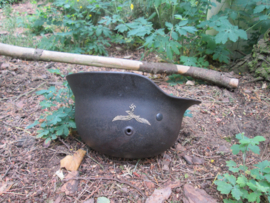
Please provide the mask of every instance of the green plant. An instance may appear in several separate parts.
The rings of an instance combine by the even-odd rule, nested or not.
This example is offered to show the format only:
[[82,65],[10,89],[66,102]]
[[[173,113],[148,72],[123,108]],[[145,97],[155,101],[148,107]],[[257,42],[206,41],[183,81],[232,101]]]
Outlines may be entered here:
[[0,0],[0,8],[4,8],[6,6],[10,6],[10,4],[16,3],[19,1],[17,0]]
[[[241,39],[246,40],[248,31],[252,36],[252,39],[247,42],[255,44],[259,34],[270,24],[270,6],[267,0],[260,1],[256,0],[247,1],[241,0],[235,0],[231,1],[229,7],[208,19],[207,14],[209,10],[216,4],[208,0],[184,0],[180,1],[172,0],[151,0],[147,1],[137,0],[131,1],[115,0],[111,1],[95,0],[55,0],[50,6],[39,12],[29,20],[27,27],[37,34],[53,33],[48,37],[44,37],[38,48],[79,53],[106,55],[107,53],[106,48],[113,43],[124,44],[128,48],[145,48],[148,53],[153,52],[157,53],[166,61],[202,67],[208,67],[206,56],[211,55],[213,60],[217,60],[222,63],[230,63],[230,52],[227,48],[227,44],[237,42]],[[208,35],[205,31],[214,29],[217,33],[213,35]]]
[[[44,95],[44,100],[40,102],[40,106],[46,111],[40,116],[40,118],[33,123],[27,126],[28,129],[38,125],[42,128],[37,131],[38,133],[37,138],[46,138],[45,143],[48,143],[49,141],[57,139],[57,137],[61,136],[66,137],[69,135],[70,130],[76,129],[75,118],[75,113],[73,101],[71,104],[71,100],[74,100],[74,97],[70,88],[66,80],[63,83],[63,88],[58,89],[54,86],[49,87],[48,89],[42,90],[36,92],[37,95]],[[58,69],[50,69],[49,72],[59,75],[62,77],[64,77]]]
[[217,188],[222,194],[230,195],[231,199],[224,199],[224,203],[230,203],[243,202],[243,200],[248,200],[248,202],[261,202],[261,197],[263,196],[268,199],[268,203],[270,200],[270,161],[265,160],[256,164],[250,170],[246,163],[246,157],[248,152],[251,151],[256,154],[260,153],[259,143],[266,140],[261,136],[257,136],[251,139],[244,136],[244,132],[236,135],[236,137],[239,141],[240,144],[236,144],[231,147],[233,155],[235,155],[242,152],[243,165],[238,165],[232,160],[226,162],[229,169],[235,175],[231,175],[227,173],[222,175],[218,175],[216,182]]

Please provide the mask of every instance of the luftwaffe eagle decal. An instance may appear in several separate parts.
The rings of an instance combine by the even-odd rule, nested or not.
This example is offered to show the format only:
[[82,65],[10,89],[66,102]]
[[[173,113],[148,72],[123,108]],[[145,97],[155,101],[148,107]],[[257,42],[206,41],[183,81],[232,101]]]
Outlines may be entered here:
[[129,115],[119,115],[115,117],[112,121],[112,122],[114,121],[121,120],[126,121],[134,119],[139,122],[142,123],[146,124],[151,125],[147,119],[142,118],[141,119],[139,115],[135,115],[134,113],[134,109],[137,107],[133,104],[132,104],[128,107],[131,109],[126,111],[126,113]]

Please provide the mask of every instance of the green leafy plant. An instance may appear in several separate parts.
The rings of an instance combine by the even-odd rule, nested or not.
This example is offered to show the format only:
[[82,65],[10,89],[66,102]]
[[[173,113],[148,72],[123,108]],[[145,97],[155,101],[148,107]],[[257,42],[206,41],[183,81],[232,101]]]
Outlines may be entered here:
[[[140,0],[128,1],[116,0],[112,1],[94,0],[56,0],[49,6],[42,9],[35,15],[29,18],[29,22],[26,26],[35,33],[43,35],[47,33],[52,33],[48,36],[44,36],[38,48],[78,53],[106,55],[107,53],[106,49],[113,43],[121,44],[129,48],[144,48],[147,53],[152,52],[158,53],[163,60],[169,62],[202,67],[209,67],[205,57],[210,55],[213,60],[217,60],[222,63],[230,63],[230,52],[227,48],[229,43],[233,43],[247,39],[247,32],[252,36],[252,40],[247,41],[252,45],[257,42],[258,36],[269,26],[270,20],[270,6],[267,0],[260,1],[256,0],[247,1],[243,0],[237,0],[231,1],[229,7],[210,18],[207,17],[207,13],[211,8],[217,5],[209,0],[184,0],[180,1],[172,0],[154,0],[144,1]],[[214,30],[217,32],[212,35],[206,34],[206,30]]]
[[256,154],[260,153],[259,143],[266,140],[261,136],[257,136],[252,139],[244,136],[244,132],[236,135],[236,139],[238,139],[240,144],[236,144],[231,147],[232,151],[234,155],[242,153],[243,163],[244,164],[238,165],[232,160],[226,162],[229,169],[233,174],[233,175],[227,173],[222,175],[218,175],[217,180],[214,182],[217,186],[217,190],[223,194],[230,195],[231,199],[224,199],[224,203],[230,203],[243,202],[245,199],[249,202],[261,202],[262,196],[270,201],[270,161],[265,160],[256,164],[250,169],[246,164],[246,157],[248,152],[250,151]]
[[10,6],[8,5],[16,3],[19,1],[17,0],[0,0],[0,8],[2,8],[6,6]]
[[[40,118],[33,123],[26,127],[29,129],[37,125],[41,128],[37,131],[38,133],[37,138],[44,138],[46,143],[56,139],[61,136],[66,137],[69,135],[70,130],[76,129],[75,118],[75,111],[74,104],[72,100],[74,101],[74,97],[70,88],[66,80],[63,83],[63,88],[58,89],[54,86],[49,87],[48,89],[37,91],[36,94],[44,96],[44,100],[40,102],[40,106],[46,111],[40,116]],[[58,69],[49,69],[50,72],[64,77]]]

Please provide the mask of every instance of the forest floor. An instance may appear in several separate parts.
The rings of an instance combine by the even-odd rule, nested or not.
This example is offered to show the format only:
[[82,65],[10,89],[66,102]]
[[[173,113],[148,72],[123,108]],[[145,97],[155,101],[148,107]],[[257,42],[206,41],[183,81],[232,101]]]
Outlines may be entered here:
[[[236,142],[235,135],[244,131],[246,136],[251,138],[258,135],[264,136],[267,141],[260,143],[261,155],[248,154],[246,162],[249,166],[263,160],[270,160],[269,140],[270,136],[270,93],[269,88],[265,88],[265,82],[246,82],[253,79],[249,76],[237,76],[242,84],[236,90],[229,90],[208,84],[194,85],[178,84],[174,86],[170,86],[163,77],[154,76],[150,78],[165,92],[174,96],[197,99],[203,102],[199,105],[192,106],[189,110],[193,117],[184,117],[181,130],[174,146],[157,156],[143,159],[125,159],[109,157],[98,153],[87,147],[78,137],[70,136],[64,140],[56,140],[48,146],[44,145],[44,140],[35,138],[37,128],[24,129],[44,112],[39,105],[43,96],[36,95],[35,92],[53,85],[60,89],[63,78],[47,71],[48,62],[26,61],[0,55],[0,188],[9,188],[0,192],[0,202],[82,202],[100,197],[106,197],[113,202],[144,202],[147,197],[151,196],[154,190],[168,186],[172,187],[172,192],[166,202],[182,202],[184,183],[204,190],[218,202],[222,202],[222,197],[213,182],[218,174],[227,173],[226,161],[233,160],[237,163],[242,164],[241,155],[232,155],[230,148]],[[64,183],[56,174],[60,167],[60,160],[80,147],[87,151],[78,171],[80,178],[77,189],[73,194],[67,195],[60,189]],[[62,73],[85,71],[124,71],[120,70],[59,63],[54,63],[53,67],[61,70]],[[129,51],[123,50],[115,51],[112,47],[109,51],[111,57],[124,58],[139,60],[141,55],[140,51]],[[155,62],[156,58],[153,54],[144,60]],[[183,157],[192,159],[193,163],[189,165]],[[69,171],[63,170],[63,174],[67,175]]]

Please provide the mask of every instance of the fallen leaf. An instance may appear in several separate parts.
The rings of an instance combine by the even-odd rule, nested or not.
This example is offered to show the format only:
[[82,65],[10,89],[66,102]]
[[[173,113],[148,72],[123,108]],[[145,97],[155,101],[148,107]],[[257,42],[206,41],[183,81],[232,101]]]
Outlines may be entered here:
[[1,195],[6,192],[9,191],[9,190],[12,186],[14,183],[12,182],[7,181],[7,182],[2,181],[0,184],[0,195]]
[[104,197],[98,197],[97,199],[97,203],[110,203],[110,200],[108,198]]
[[55,176],[56,174],[62,181],[64,179],[64,175],[62,170],[60,168],[57,172],[56,170]]
[[172,191],[170,187],[164,187],[166,188],[159,189],[155,189],[153,193],[150,197],[147,198],[145,203],[162,203],[167,199],[170,197]]
[[127,59],[128,59],[132,57],[132,55],[127,55],[129,56],[125,56],[122,58]]
[[77,171],[86,153],[86,151],[82,149],[80,149],[76,151],[75,152],[73,156],[72,155],[68,155],[60,161],[60,164],[61,168],[65,168],[70,171]]
[[201,189],[196,189],[191,186],[192,185],[186,184],[184,186],[184,193],[183,202],[186,203],[216,203],[218,202],[214,199],[203,190]]
[[71,195],[73,194],[78,190],[79,180],[75,179],[72,178],[78,178],[79,176],[79,172],[77,171],[73,171],[69,173],[66,177],[66,179],[72,179],[67,182],[61,187],[61,191],[64,192],[65,192],[66,195]]

